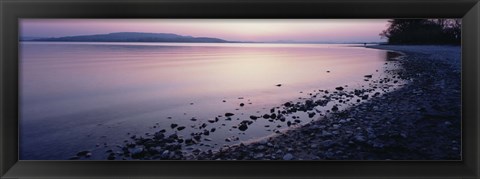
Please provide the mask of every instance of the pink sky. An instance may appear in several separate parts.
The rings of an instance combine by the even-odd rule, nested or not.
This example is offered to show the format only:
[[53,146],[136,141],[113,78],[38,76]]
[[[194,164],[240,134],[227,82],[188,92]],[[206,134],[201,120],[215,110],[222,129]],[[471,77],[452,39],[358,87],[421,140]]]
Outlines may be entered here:
[[188,35],[198,37],[212,37],[235,41],[275,41],[280,40],[337,42],[370,41],[384,41],[378,34],[387,27],[387,19],[282,19],[20,19],[21,36],[49,37],[53,37],[100,34],[116,32],[140,32],[163,33],[172,33],[182,35]]

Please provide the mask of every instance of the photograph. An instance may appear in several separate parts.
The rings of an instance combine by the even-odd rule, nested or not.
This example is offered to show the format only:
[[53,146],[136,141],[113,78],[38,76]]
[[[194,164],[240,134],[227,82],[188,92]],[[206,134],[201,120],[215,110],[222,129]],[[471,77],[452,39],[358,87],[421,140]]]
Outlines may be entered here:
[[139,160],[222,161],[325,161],[462,161],[462,18],[338,19],[143,19],[19,18],[18,23],[18,140],[19,160],[80,160],[101,161],[116,160],[135,161]]

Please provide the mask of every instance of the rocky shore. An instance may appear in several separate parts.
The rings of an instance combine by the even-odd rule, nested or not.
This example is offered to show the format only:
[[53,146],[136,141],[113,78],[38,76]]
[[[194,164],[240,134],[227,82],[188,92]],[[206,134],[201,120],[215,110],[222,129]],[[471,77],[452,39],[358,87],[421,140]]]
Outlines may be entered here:
[[[231,126],[233,130],[243,132],[260,120],[269,121],[268,128],[273,126],[272,135],[253,141],[249,141],[206,150],[199,147],[210,141],[209,135],[215,133],[215,128],[208,125],[224,121],[231,121],[237,114],[228,112],[208,120],[189,136],[183,136],[168,131],[181,131],[186,127],[171,124],[169,129],[162,129],[155,133],[147,136],[132,136],[116,149],[105,151],[108,160],[128,159],[155,160],[461,160],[461,58],[459,46],[398,46],[382,45],[367,47],[392,51],[387,54],[384,70],[385,76],[372,73],[364,76],[365,85],[360,88],[341,86],[331,89],[319,89],[311,92],[309,97],[287,102],[272,108],[266,114],[252,114],[238,121],[238,125]],[[90,151],[80,151],[73,159],[83,159],[92,155]],[[226,142],[237,141],[232,138],[225,138]]]
[[[461,160],[461,91],[460,46],[388,46],[371,46],[371,48],[400,51],[406,55],[399,62],[403,68],[395,72],[399,78],[409,82],[396,91],[373,97],[366,102],[342,111],[334,111],[318,120],[293,130],[289,130],[276,136],[258,142],[222,148],[219,152],[200,155],[195,159],[204,160]],[[372,84],[379,84],[380,80]]]

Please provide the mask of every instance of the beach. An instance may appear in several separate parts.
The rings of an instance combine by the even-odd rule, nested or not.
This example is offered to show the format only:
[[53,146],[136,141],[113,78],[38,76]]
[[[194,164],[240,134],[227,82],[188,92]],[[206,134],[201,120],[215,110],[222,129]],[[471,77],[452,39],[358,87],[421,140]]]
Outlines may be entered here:
[[399,46],[381,45],[367,47],[372,48],[403,52],[405,56],[400,62],[403,69],[397,72],[399,78],[409,81],[406,85],[396,91],[372,98],[367,102],[333,114],[329,117],[325,117],[294,130],[287,131],[277,136],[254,143],[224,148],[219,152],[197,156],[201,160],[461,160],[461,78],[460,46]]

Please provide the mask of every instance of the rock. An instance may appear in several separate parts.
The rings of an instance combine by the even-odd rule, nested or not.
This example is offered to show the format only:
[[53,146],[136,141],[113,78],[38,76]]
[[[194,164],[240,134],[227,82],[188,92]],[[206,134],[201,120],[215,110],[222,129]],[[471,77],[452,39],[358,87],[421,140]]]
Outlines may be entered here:
[[166,150],[162,152],[161,157],[163,159],[168,159],[170,155],[170,151],[168,150]]
[[275,113],[274,113],[270,115],[271,120],[272,119],[276,119],[276,117],[277,117]]
[[240,107],[243,107],[244,105],[244,103],[240,103]]
[[189,120],[193,121],[197,121],[197,119],[193,117]]
[[269,119],[270,117],[270,115],[268,114],[264,114],[263,117],[265,119]]
[[174,134],[169,135],[168,138],[174,140],[178,139],[178,135],[174,133]]
[[311,118],[313,118],[314,117],[316,113],[314,112],[310,112],[309,114],[308,112],[308,117]]
[[369,95],[366,95],[362,96],[362,99],[365,100],[369,98]]
[[131,151],[132,154],[138,154],[142,152],[143,152],[144,149],[142,147],[138,147],[132,150]]
[[451,122],[447,121],[443,123],[447,126],[451,126],[453,124]]
[[209,123],[213,123],[216,122],[215,119],[209,119],[208,121]]
[[173,129],[179,125],[177,124],[171,124],[170,128],[171,127]]
[[282,84],[278,84],[275,86],[280,87],[282,86]]
[[234,115],[233,113],[225,113],[226,118],[227,117],[230,117]]
[[244,131],[248,129],[248,128],[247,124],[243,123],[241,124],[240,124],[238,128],[240,131]]
[[258,145],[260,146],[257,146],[257,150],[263,151],[265,148],[266,147],[262,145]]
[[82,152],[78,152],[77,155],[77,156],[82,157],[80,156],[85,156],[88,152],[89,154],[89,151],[80,151]]
[[284,105],[284,106],[289,107],[292,105],[290,102],[286,102]]
[[326,131],[322,131],[322,132],[321,136],[324,137],[328,137],[333,135],[331,133]]
[[179,131],[180,131],[186,128],[185,126],[181,126],[176,129]]
[[331,140],[326,140],[321,142],[318,144],[325,148],[328,148],[334,145],[334,142]]
[[335,112],[339,110],[337,106],[334,106],[330,109],[334,112]]
[[355,137],[354,135],[354,140],[358,142],[365,142],[366,140],[364,136],[362,135],[356,135]]
[[290,153],[288,153],[284,155],[282,159],[285,160],[291,160],[295,157]]
[[255,120],[259,118],[256,116],[251,115],[250,118],[250,119]]
[[164,133],[158,132],[154,134],[154,138],[158,140],[159,139],[163,139],[165,137]]
[[342,87],[336,87],[335,89],[341,91],[345,89]]
[[366,75],[363,77],[368,78],[372,78],[374,76],[370,75]]
[[264,155],[263,153],[259,153],[255,154],[254,158],[257,159],[261,159],[265,156]]

